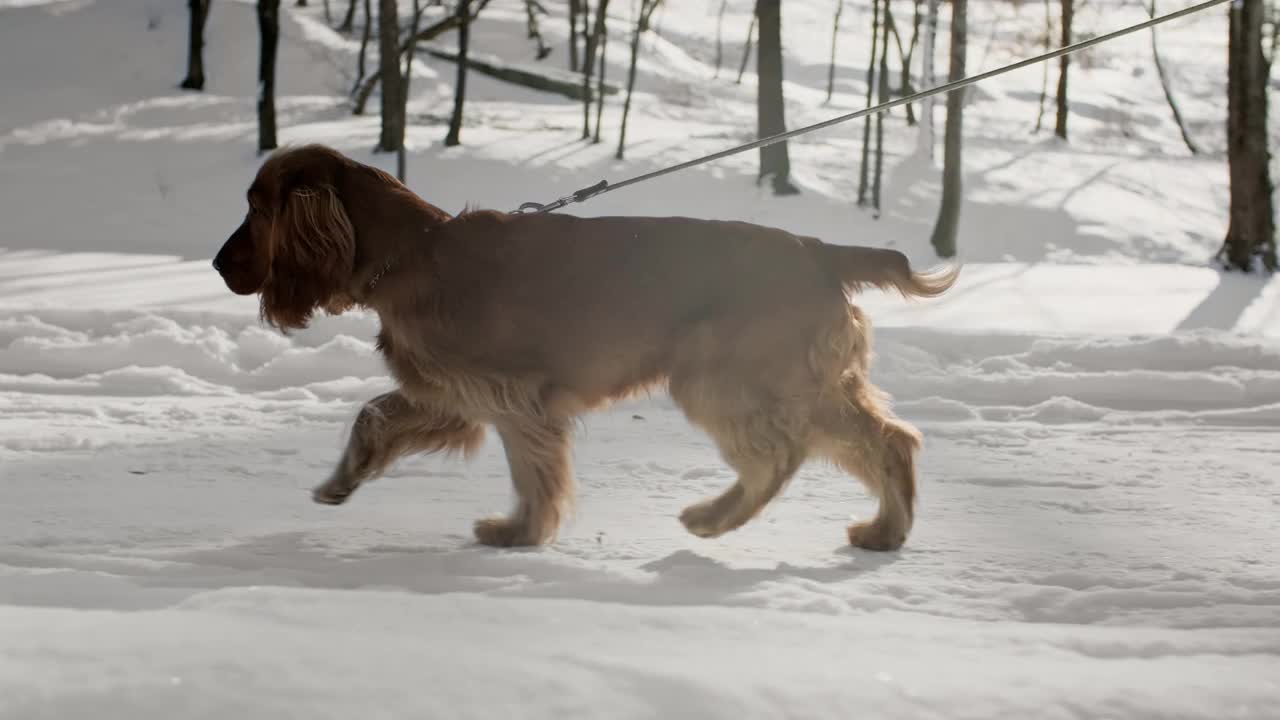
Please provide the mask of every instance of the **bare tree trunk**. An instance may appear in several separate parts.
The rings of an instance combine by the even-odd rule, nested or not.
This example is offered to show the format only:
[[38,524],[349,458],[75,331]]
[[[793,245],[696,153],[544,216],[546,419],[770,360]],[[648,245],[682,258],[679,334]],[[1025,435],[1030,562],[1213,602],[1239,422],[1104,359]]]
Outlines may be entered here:
[[[943,187],[939,213],[930,241],[939,257],[950,258],[956,255],[956,242],[963,191],[962,186],[962,118],[966,90],[948,92],[944,147]],[[951,82],[965,78],[967,42],[967,0],[952,0],[951,51],[949,76]]]
[[[1182,138],[1188,149],[1194,155],[1200,151],[1190,136],[1173,93],[1158,49],[1156,29],[1153,25],[1151,29],[1151,43],[1154,62],[1165,98],[1169,106],[1174,120],[1178,127]],[[1149,11],[1150,17],[1154,19],[1156,15],[1156,0],[1150,0]]]
[[546,10],[535,0],[525,0],[525,4],[527,20],[527,37],[534,40],[536,44],[536,59],[541,60],[546,58],[553,50],[546,44],[541,34],[537,16],[539,12],[546,14]]
[[749,25],[745,42],[743,54],[735,84],[740,84],[744,75],[751,53],[753,43],[753,39],[756,33],[756,28],[759,9],[759,0],[757,0]]
[[[1057,112],[1055,134],[1065,140],[1068,136],[1067,126],[1068,116],[1068,75],[1070,63],[1070,54],[1060,56],[1060,72],[1057,90]],[[1066,46],[1072,43],[1072,26],[1074,10],[1074,0],[1061,0],[1062,8],[1061,39],[1062,46]]]
[[600,49],[600,57],[597,76],[596,111],[595,126],[593,142],[597,144],[601,142],[601,123],[605,94],[605,80],[607,57],[607,45],[608,35],[607,28],[602,27],[599,41]]
[[275,105],[274,101],[275,69],[279,32],[279,0],[257,0],[257,14],[260,36],[259,86],[260,93],[258,104],[258,148],[260,152],[271,150],[277,148]]
[[[880,33],[880,12],[881,0],[872,0],[873,4],[871,56],[868,62],[866,84],[866,98],[865,103],[867,107],[871,107],[875,83],[875,69],[878,52],[878,41]],[[864,120],[863,137],[857,203],[859,207],[865,206],[867,202],[868,182],[872,118],[868,115]]]
[[379,75],[381,87],[381,131],[378,149],[383,152],[395,152],[402,146],[404,135],[404,99],[399,61],[399,32],[396,0],[379,0]]
[[[569,0],[569,13],[570,31],[568,39],[569,41],[569,56],[570,70],[576,72],[580,69],[578,43],[578,19],[581,12],[581,3],[585,0]],[[584,27],[586,22],[584,18]]]
[[[1036,123],[1033,133],[1039,133],[1043,125],[1043,120],[1047,97],[1047,89],[1050,64],[1046,62],[1042,62],[1042,87],[1039,99],[1039,109]],[[1045,10],[1045,36],[1044,49],[1046,53],[1051,50],[1053,25],[1052,20],[1051,0],[1044,0]]]
[[641,37],[643,33],[648,30],[651,16],[661,0],[641,0],[641,5],[631,46],[631,54],[628,75],[628,79],[620,129],[620,135],[616,158],[620,160],[624,158],[624,152],[628,117],[636,78],[637,63]]
[[[889,89],[888,68],[889,33],[892,27],[892,17],[889,6],[889,0],[884,0],[885,21],[881,35],[881,43],[878,74],[878,103],[888,102]],[[883,160],[883,121],[885,112],[875,114],[876,138],[875,165],[872,194],[873,217],[878,219],[881,209],[881,195]]]
[[837,43],[840,22],[844,0],[837,0],[837,4],[833,22],[833,26],[826,98],[825,102],[829,103],[832,98],[834,89]]
[[718,78],[722,62],[723,55],[722,34],[724,14],[726,12],[728,0],[722,0],[717,18],[716,37],[715,71],[713,77]]
[[[410,90],[413,64],[416,51],[416,38],[422,14],[420,0],[413,0],[413,10],[410,33],[410,47],[407,53],[404,73],[402,91],[403,107],[401,114],[405,121],[406,129],[408,124],[407,106],[410,98]],[[397,151],[397,177],[401,183],[407,183],[407,152],[406,143],[402,142]]]
[[459,53],[457,65],[457,77],[455,91],[455,101],[448,132],[445,142],[445,146],[456,146],[460,144],[460,133],[463,120],[465,97],[467,62],[467,56],[469,47],[470,9],[470,0],[459,0],[458,12],[460,20],[459,33]]
[[591,84],[592,72],[595,64],[596,52],[605,30],[605,16],[609,0],[597,0],[596,19],[592,31],[587,35],[585,51],[583,61],[583,130],[582,139],[591,139],[590,120],[590,110],[592,99]]
[[346,33],[350,33],[353,29],[354,21],[357,5],[357,0],[350,0],[342,24],[337,28],[339,32]]
[[[781,41],[781,0],[760,0],[757,4],[759,19],[759,43],[757,55],[757,70],[759,81],[757,90],[758,136],[763,137],[786,131],[783,83],[783,63]],[[760,179],[771,176],[774,195],[791,195],[800,192],[789,180],[790,163],[786,141],[760,148]]]
[[205,82],[205,78],[203,65],[204,31],[210,7],[211,0],[189,0],[189,28],[188,61],[187,75],[180,84],[182,89],[203,90]]
[[1266,62],[1262,47],[1262,30],[1265,10],[1263,0],[1244,0],[1230,5],[1228,83],[1228,157],[1230,184],[1230,214],[1229,229],[1219,254],[1228,268],[1251,272],[1256,256],[1269,272],[1277,269],[1273,192],[1269,169],[1270,154],[1267,145],[1268,79]]
[[[883,38],[884,46],[884,52],[887,52],[889,33],[894,37],[902,70],[900,82],[900,88],[903,95],[910,94],[910,77],[909,68],[910,62],[908,53],[904,46],[890,7],[890,1],[886,0],[885,5],[885,24],[887,29]],[[912,106],[909,102],[905,107],[907,122],[909,126],[915,126],[916,120]],[[885,82],[887,82],[887,64],[884,71]]]
[[[460,17],[457,13],[453,13],[425,28],[408,38],[400,45],[399,53],[404,54],[409,52],[411,44],[419,42],[429,41],[456,29],[460,26]],[[380,83],[383,75],[379,74],[368,77],[355,93],[353,114],[358,115],[362,114],[365,105],[374,88]],[[474,11],[468,16],[470,21],[474,22],[491,0],[479,0],[474,6]],[[439,5],[439,0],[432,0],[431,5]],[[380,29],[380,45],[381,43],[381,26]],[[380,4],[386,0],[379,0]]]
[[[925,89],[932,89],[936,84],[934,66],[937,30],[938,0],[927,0],[924,28],[922,67],[922,83]],[[928,159],[932,162],[934,155],[935,136],[934,127],[934,96],[929,96],[922,101],[922,110],[923,120],[918,137],[918,151],[923,149]]]
[[[371,35],[372,21],[371,0],[364,0],[363,4],[364,12],[364,24],[362,30],[362,37],[357,66],[357,77],[353,85],[350,95],[356,97],[366,77],[366,68],[367,50]],[[363,115],[367,93],[363,99],[358,100],[353,110],[354,115]]]

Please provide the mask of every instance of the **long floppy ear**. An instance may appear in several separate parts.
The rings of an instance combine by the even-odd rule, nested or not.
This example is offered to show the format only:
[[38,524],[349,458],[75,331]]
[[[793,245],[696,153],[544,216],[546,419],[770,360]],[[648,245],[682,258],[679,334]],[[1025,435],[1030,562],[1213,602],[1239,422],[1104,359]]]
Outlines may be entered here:
[[292,328],[305,328],[316,309],[323,309],[332,314],[340,313],[352,304],[346,288],[354,269],[355,243],[353,226],[334,188],[327,184],[314,187],[299,187],[289,190],[273,220],[271,241],[272,257],[269,275],[261,296],[261,312],[266,321],[283,331]]

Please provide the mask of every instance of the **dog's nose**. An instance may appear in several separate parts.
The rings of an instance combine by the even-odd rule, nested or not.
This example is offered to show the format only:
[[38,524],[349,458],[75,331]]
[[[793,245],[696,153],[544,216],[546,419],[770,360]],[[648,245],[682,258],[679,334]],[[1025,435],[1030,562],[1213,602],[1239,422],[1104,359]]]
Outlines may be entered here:
[[221,268],[217,257],[212,260],[212,265],[215,271],[220,272]]

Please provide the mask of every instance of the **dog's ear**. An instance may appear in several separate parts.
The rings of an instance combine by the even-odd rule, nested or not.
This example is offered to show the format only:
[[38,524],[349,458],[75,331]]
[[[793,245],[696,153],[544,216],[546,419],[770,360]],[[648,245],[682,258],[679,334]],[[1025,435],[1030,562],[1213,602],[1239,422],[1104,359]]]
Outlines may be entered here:
[[280,206],[273,217],[271,242],[272,254],[269,275],[261,297],[261,314],[272,325],[284,331],[290,328],[305,328],[316,309],[323,309],[332,314],[340,313],[351,305],[347,287],[353,272],[355,253],[354,229],[335,188],[329,184],[292,184],[281,188]]

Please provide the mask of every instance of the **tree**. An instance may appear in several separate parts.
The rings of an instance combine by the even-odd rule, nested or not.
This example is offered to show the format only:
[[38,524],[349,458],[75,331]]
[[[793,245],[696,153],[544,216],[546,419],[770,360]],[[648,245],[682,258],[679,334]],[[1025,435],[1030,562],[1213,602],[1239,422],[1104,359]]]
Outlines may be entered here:
[[470,0],[459,0],[457,11],[459,22],[458,32],[459,36],[459,50],[454,98],[454,105],[448,132],[445,141],[445,146],[456,146],[461,143],[460,134],[463,118],[463,110],[465,99],[465,94],[470,21]]
[[260,36],[259,87],[258,115],[259,139],[258,146],[260,152],[277,148],[274,94],[276,58],[279,34],[279,0],[257,0],[257,14]]
[[544,59],[552,52],[552,48],[546,44],[540,30],[538,19],[538,14],[547,15],[546,9],[535,0],[525,0],[527,31],[527,37],[534,40],[536,44],[536,59],[540,60]]
[[832,36],[830,58],[828,73],[827,92],[825,102],[829,103],[833,95],[834,87],[836,59],[837,43],[840,22],[844,0],[837,0],[836,9],[834,14]]
[[724,15],[727,8],[728,0],[722,0],[717,17],[716,36],[715,65],[715,71],[713,77],[718,78],[721,66],[723,53],[722,34]]
[[[1172,92],[1167,74],[1159,52],[1157,41],[1156,26],[1151,26],[1151,44],[1153,59],[1165,98],[1170,108],[1173,118],[1188,149],[1193,154],[1199,154],[1199,149],[1191,138],[1181,114],[1180,109]],[[1156,0],[1150,0],[1149,8],[1149,16],[1154,19],[1156,15]]]
[[[930,241],[940,257],[949,258],[955,256],[962,192],[961,171],[962,167],[962,119],[965,89],[949,91],[946,101],[947,110],[944,134],[944,159],[942,195],[939,212]],[[952,0],[952,20],[950,38],[951,44],[949,78],[953,82],[965,78],[967,42],[967,0]]]
[[[597,0],[596,17],[593,29],[587,33],[583,61],[582,95],[583,99],[583,130],[582,139],[591,139],[590,118],[590,110],[593,97],[591,90],[591,84],[592,72],[596,62],[596,52],[603,40],[606,30],[606,14],[609,0]],[[584,1],[584,25],[589,17],[589,4]]]
[[338,32],[349,33],[353,30],[353,26],[357,5],[357,0],[349,0],[348,7],[343,20],[338,29]]
[[[1037,120],[1033,133],[1039,133],[1043,125],[1044,112],[1047,98],[1047,92],[1050,63],[1042,62],[1042,85],[1039,100]],[[1044,0],[1045,18],[1044,53],[1050,52],[1052,40],[1052,13],[1050,0]]]
[[1272,194],[1273,188],[1269,173],[1270,154],[1267,145],[1267,103],[1268,67],[1263,51],[1262,32],[1265,11],[1263,0],[1242,0],[1230,6],[1229,32],[1227,149],[1230,185],[1230,217],[1228,231],[1219,255],[1227,268],[1250,272],[1257,257],[1268,271],[1277,270],[1277,259]]
[[[579,70],[580,66],[578,44],[578,22],[579,16],[583,13],[581,5],[584,0],[569,0],[569,16],[570,30],[568,39],[569,43],[569,58],[570,70],[575,72]],[[586,27],[586,21],[584,18],[582,26]]]
[[203,52],[204,42],[203,35],[210,7],[211,0],[189,0],[189,34],[187,75],[179,86],[184,89],[203,90],[205,81],[203,65]]
[[[425,28],[402,42],[399,49],[400,54],[408,53],[412,45],[417,42],[426,42],[458,28],[460,21],[460,16],[456,13],[451,13],[442,19]],[[381,80],[382,76],[380,72],[364,80],[353,93],[353,114],[358,115],[363,114],[365,106],[374,89]],[[491,0],[472,0],[475,8],[467,18],[473,23],[481,12]],[[438,5],[440,0],[432,0],[431,5]],[[380,44],[381,42],[381,25],[380,27]]]
[[[759,30],[757,57],[758,88],[757,95],[758,136],[763,137],[785,132],[786,128],[783,83],[783,65],[781,39],[781,0],[759,0],[757,7]],[[791,195],[800,192],[789,180],[790,165],[787,143],[784,141],[760,148],[760,179],[771,177],[775,195]]]
[[[1070,62],[1070,54],[1065,54],[1060,57],[1060,71],[1057,89],[1057,111],[1055,133],[1059,138],[1067,139],[1068,135],[1067,127],[1068,115],[1068,78]],[[1072,41],[1072,26],[1074,11],[1074,0],[1061,0],[1062,15],[1061,30],[1061,43],[1063,47],[1070,45]]]
[[621,121],[619,142],[615,157],[620,160],[624,158],[624,153],[627,125],[636,75],[637,63],[641,36],[649,27],[649,22],[654,10],[658,7],[660,0],[642,0],[631,45],[631,52],[626,93]]
[[748,28],[746,40],[744,42],[744,50],[735,84],[741,84],[751,53],[756,32],[756,26],[759,12],[758,1],[752,14]]
[[400,53],[398,20],[396,0],[379,0],[379,39],[381,99],[381,130],[378,150],[385,152],[395,152],[402,146],[404,135],[404,98],[399,61]]
[[[871,53],[867,68],[865,105],[871,107],[875,85],[875,72],[878,55],[878,43],[880,32],[880,14],[881,0],[872,0],[873,6],[871,42]],[[870,155],[871,131],[873,119],[868,115],[864,120],[863,136],[857,203],[859,207],[865,206],[867,202],[869,163]]]
[[[932,89],[936,84],[934,65],[938,11],[938,0],[928,0],[924,24],[921,82],[926,89]],[[922,121],[918,139],[917,152],[922,150],[927,158],[932,162],[934,155],[935,136],[933,120],[934,98],[930,96],[922,100]]]
[[[888,101],[889,88],[888,67],[889,33],[893,26],[892,16],[890,12],[889,0],[884,0],[884,15],[885,19],[881,36],[877,86],[878,86],[877,102],[882,104]],[[886,112],[880,112],[875,115],[876,148],[875,155],[875,165],[872,194],[872,203],[874,217],[878,218],[881,208],[881,192],[883,165],[883,122]]]
[[[410,45],[406,58],[402,89],[402,100],[404,104],[401,111],[401,115],[407,127],[407,106],[409,99],[413,63],[416,51],[416,38],[422,14],[420,0],[413,0],[413,10],[409,40]],[[397,177],[401,183],[407,182],[407,153],[406,144],[402,141],[397,151]]]
[[[367,50],[371,34],[372,23],[371,0],[363,0],[364,20],[360,49],[358,54],[357,75],[350,94],[354,97],[365,80],[366,74],[366,66]],[[363,114],[363,103],[360,103],[354,114],[358,115]]]

